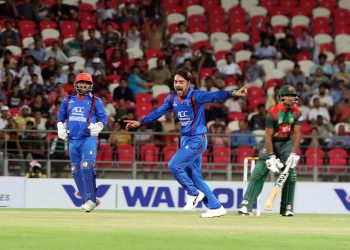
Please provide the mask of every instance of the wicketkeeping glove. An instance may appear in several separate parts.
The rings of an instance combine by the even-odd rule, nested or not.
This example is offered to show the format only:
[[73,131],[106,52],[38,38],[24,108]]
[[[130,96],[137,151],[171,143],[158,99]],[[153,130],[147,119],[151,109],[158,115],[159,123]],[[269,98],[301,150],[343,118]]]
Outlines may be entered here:
[[300,156],[295,153],[292,152],[288,158],[286,162],[286,166],[290,165],[290,168],[295,168],[298,163],[300,159]]
[[279,173],[279,169],[284,167],[283,163],[281,163],[280,159],[276,158],[276,156],[274,155],[270,155],[270,157],[267,161],[266,159],[266,167],[270,170],[275,173]]
[[58,122],[57,125],[58,133],[58,137],[63,140],[66,140],[68,136],[67,129],[67,125],[66,123]]
[[98,136],[98,135],[102,130],[104,126],[102,122],[97,122],[99,123],[91,123],[88,127],[89,130],[90,128],[90,132],[91,136]]

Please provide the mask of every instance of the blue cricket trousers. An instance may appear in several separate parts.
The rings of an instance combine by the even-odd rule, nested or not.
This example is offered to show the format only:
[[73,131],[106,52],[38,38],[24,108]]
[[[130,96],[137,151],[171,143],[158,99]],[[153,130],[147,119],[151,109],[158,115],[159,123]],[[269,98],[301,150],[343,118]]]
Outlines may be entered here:
[[203,200],[204,204],[210,209],[216,209],[221,207],[221,205],[212,192],[210,188],[204,179],[202,175],[202,155],[205,151],[208,145],[206,134],[190,136],[182,136],[181,141],[181,148],[177,151],[168,164],[169,169],[174,177],[178,182],[186,191],[189,195],[193,196],[198,195],[198,190],[202,191],[205,195],[205,198]]

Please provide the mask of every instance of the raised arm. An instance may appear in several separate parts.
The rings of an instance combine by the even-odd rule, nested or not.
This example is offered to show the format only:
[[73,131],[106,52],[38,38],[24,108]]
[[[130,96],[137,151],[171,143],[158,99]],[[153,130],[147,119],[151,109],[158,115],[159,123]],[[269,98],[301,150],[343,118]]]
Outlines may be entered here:
[[235,89],[231,91],[217,91],[213,92],[205,91],[196,91],[194,95],[196,101],[200,102],[201,103],[207,103],[218,102],[223,101],[231,97],[235,96],[242,97],[246,95],[247,93],[247,86],[245,85],[239,89]]

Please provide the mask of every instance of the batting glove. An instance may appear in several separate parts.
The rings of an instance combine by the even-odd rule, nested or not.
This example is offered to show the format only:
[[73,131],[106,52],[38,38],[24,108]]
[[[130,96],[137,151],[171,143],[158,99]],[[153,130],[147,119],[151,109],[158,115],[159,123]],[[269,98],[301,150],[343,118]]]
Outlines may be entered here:
[[279,173],[279,167],[278,163],[279,161],[280,163],[279,158],[277,162],[277,160],[275,155],[274,154],[269,156],[271,157],[267,160],[266,161],[266,167],[270,170],[275,173]]
[[58,122],[57,125],[58,133],[58,137],[63,140],[67,140],[68,135],[67,130],[67,125],[66,123]]
[[102,130],[104,126],[102,122],[97,122],[99,123],[91,123],[88,127],[89,130],[90,128],[90,132],[91,136],[98,136],[98,135]]
[[288,158],[286,162],[287,167],[288,166],[290,165],[290,168],[295,168],[298,163],[300,159],[300,156],[293,152],[292,152]]

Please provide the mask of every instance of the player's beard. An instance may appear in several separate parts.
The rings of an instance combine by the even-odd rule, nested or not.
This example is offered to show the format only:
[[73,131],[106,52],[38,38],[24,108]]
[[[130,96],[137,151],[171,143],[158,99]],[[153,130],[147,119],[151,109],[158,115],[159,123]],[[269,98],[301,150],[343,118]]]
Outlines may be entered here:
[[176,87],[175,90],[177,94],[180,98],[182,98],[186,97],[187,91],[185,94],[185,91],[183,87]]

